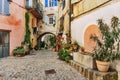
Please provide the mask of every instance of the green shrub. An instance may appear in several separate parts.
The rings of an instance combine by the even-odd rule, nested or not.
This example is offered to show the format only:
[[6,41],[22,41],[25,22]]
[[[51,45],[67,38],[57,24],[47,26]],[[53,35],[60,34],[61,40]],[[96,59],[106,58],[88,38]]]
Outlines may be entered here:
[[13,50],[13,55],[17,56],[18,55],[24,56],[26,54],[26,50],[22,47],[17,47],[17,48]]
[[71,60],[70,56],[69,55],[67,50],[66,49],[62,49],[62,50],[58,52],[59,59],[64,61],[69,62],[69,60]]
[[29,19],[30,17],[28,12],[26,12],[25,15],[25,27],[26,27],[25,31],[24,42],[30,45],[31,48],[31,43],[30,39],[31,31],[30,33],[29,22],[30,22]]
[[54,47],[55,45],[56,47],[56,37],[55,36],[51,36],[51,34],[49,39],[50,41],[50,46]]
[[70,48],[71,46],[72,48],[72,44],[65,43],[67,44],[63,44],[63,48],[69,50]]

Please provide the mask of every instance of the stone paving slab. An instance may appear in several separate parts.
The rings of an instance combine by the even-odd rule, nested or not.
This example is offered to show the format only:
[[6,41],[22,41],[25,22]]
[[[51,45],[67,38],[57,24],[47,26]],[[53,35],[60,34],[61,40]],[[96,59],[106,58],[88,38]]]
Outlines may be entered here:
[[[84,77],[74,69],[64,62],[59,60],[57,54],[57,53],[49,51],[37,51],[33,53],[35,54],[34,55],[30,55],[23,57],[9,57],[0,59],[0,80],[88,80]],[[51,70],[52,69],[56,71],[52,73],[50,72],[49,74],[45,74],[46,69],[47,70]]]

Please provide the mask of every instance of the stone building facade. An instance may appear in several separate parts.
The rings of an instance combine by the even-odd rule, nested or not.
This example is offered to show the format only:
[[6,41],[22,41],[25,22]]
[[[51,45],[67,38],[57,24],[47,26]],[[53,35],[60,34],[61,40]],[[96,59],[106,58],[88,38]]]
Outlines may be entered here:
[[73,14],[71,24],[71,34],[73,42],[75,39],[80,45],[84,46],[86,51],[88,52],[92,52],[95,45],[95,43],[94,42],[90,40],[90,36],[91,34],[95,34],[100,37],[101,37],[101,35],[98,28],[97,20],[102,18],[103,19],[107,22],[105,23],[109,23],[111,19],[114,16],[118,16],[116,17],[120,18],[120,13],[119,15],[120,8],[119,10],[120,1],[118,0],[94,0],[96,1],[92,0],[72,0],[71,4],[73,9],[72,9],[73,11],[72,16]]
[[[36,38],[37,36],[33,34],[35,30],[36,33],[36,31],[34,27],[39,27],[41,25],[40,22],[42,19],[42,13],[39,11],[43,11],[39,8],[41,8],[40,3],[40,1],[36,2],[33,5],[33,0],[0,0],[0,57],[6,57],[10,55],[13,55],[12,50],[21,45],[21,41],[22,42],[24,41],[25,31],[25,13],[28,12],[30,16],[30,23],[29,23],[31,34],[32,32],[31,37],[31,42],[34,37],[34,47],[36,44]],[[35,9],[37,8],[38,10]]]
[[59,1],[58,8],[58,12],[59,10],[58,15],[58,32],[65,34],[69,34],[70,32],[70,0],[57,0]]

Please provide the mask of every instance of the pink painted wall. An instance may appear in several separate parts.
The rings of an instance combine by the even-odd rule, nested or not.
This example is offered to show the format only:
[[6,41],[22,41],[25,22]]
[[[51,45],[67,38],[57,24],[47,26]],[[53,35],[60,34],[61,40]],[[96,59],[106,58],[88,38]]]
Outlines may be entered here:
[[[0,29],[5,30],[10,30],[11,31],[10,34],[10,55],[12,55],[12,53],[13,49],[14,49],[18,46],[20,46],[22,41],[24,40],[25,28],[25,9],[24,9],[17,5],[19,5],[24,6],[25,4],[24,5],[24,0],[11,0],[14,1],[10,3],[10,16],[7,16],[0,14]],[[16,3],[13,3],[14,2]]]

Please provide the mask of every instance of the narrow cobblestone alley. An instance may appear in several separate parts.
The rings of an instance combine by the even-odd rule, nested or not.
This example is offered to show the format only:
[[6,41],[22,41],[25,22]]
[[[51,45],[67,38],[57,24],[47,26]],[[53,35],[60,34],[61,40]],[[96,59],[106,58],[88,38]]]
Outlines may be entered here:
[[36,51],[38,52],[34,52],[34,54],[23,57],[12,57],[2,58],[0,61],[0,80],[87,80],[86,78],[81,75],[74,69],[64,62],[59,60],[56,52],[46,51]]

